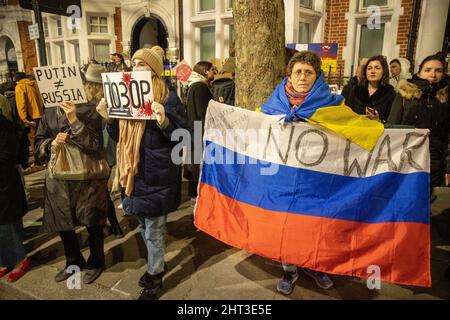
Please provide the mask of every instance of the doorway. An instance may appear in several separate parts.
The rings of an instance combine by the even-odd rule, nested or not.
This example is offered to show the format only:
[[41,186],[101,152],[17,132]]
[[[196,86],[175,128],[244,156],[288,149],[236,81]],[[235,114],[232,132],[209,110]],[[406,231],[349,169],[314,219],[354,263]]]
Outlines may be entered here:
[[151,16],[152,17],[147,17],[143,16],[136,22],[132,30],[131,45],[131,51],[130,58],[134,53],[134,52],[141,48],[150,47],[157,45],[161,46],[165,51],[168,47],[168,33],[167,29],[159,18]]

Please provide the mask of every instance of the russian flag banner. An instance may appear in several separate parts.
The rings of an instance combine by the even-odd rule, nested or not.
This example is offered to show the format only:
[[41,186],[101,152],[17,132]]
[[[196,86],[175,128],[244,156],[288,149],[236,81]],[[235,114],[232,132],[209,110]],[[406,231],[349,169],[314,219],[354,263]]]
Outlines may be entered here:
[[379,267],[381,280],[402,285],[431,286],[430,261],[429,149],[427,129],[387,129],[370,152],[324,128],[303,122],[280,123],[280,116],[270,116],[210,101],[206,115],[204,141],[204,152],[199,194],[194,212],[197,228],[234,247],[271,259],[331,274],[368,277],[373,266]]

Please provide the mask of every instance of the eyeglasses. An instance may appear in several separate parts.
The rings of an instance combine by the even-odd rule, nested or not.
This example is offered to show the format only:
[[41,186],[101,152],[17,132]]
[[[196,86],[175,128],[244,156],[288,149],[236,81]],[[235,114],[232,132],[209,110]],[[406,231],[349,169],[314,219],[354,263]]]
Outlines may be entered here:
[[307,70],[303,72],[301,70],[297,70],[297,71],[292,73],[291,76],[295,79],[297,80],[301,78],[302,74],[306,77],[304,78],[310,78],[316,75],[316,73],[312,71],[308,70]]

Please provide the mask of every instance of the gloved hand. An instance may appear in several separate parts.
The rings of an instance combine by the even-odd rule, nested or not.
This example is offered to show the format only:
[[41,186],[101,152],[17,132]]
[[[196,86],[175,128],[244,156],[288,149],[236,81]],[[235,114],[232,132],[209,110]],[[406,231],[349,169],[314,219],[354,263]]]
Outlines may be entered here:
[[105,120],[109,121],[108,111],[107,110],[107,104],[105,99],[103,98],[102,98],[96,108],[96,110]]
[[162,129],[166,128],[169,124],[169,122],[165,114],[165,110],[163,105],[159,103],[155,102],[153,102],[152,105],[152,109],[155,115],[156,120],[160,128]]

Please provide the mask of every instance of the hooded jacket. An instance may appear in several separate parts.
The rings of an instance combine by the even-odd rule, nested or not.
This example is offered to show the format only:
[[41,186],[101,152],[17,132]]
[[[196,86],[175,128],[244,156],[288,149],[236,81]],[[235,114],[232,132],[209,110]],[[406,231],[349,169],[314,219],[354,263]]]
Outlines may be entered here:
[[[444,170],[450,173],[450,159],[446,159],[448,152],[447,150],[448,146],[450,130],[450,110],[448,94],[448,85],[449,77],[447,76],[438,83],[432,85],[426,80],[421,79],[415,74],[412,79],[400,81],[396,89],[397,93],[388,119],[388,123],[395,124],[402,124],[430,130],[430,153],[432,164],[432,171],[441,169],[446,163]],[[437,165],[438,169],[434,169]]]
[[32,119],[38,119],[42,118],[43,114],[43,102],[41,97],[39,91],[36,81],[25,78],[19,81],[16,86],[15,90],[17,111],[20,118],[25,125],[30,125]]
[[409,61],[405,58],[397,58],[400,62],[401,70],[400,74],[394,77],[390,78],[389,82],[394,88],[398,85],[401,80],[404,80],[412,78],[412,76],[410,72],[410,67],[411,65]]

